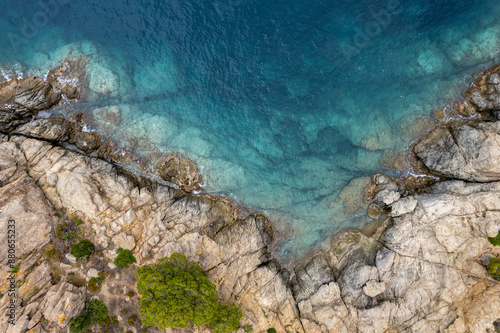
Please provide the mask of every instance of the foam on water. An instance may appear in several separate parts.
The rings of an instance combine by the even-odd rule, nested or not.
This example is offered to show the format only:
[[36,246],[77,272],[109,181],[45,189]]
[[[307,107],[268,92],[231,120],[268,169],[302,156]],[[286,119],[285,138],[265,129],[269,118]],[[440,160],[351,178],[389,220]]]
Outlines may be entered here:
[[[380,172],[396,175],[399,171],[388,163],[426,128],[425,118],[433,108],[451,103],[470,84],[471,74],[500,61],[500,7],[495,0],[476,1],[466,0],[418,0],[406,5],[396,0],[328,1],[251,1],[219,0],[210,3],[200,0],[178,1],[143,0],[137,1],[112,1],[84,0],[76,2],[28,0],[6,4],[0,19],[1,33],[0,68],[4,80],[23,75],[44,75],[68,57],[88,55],[89,102],[60,107],[58,112],[69,113],[76,108],[91,113],[96,121],[94,130],[107,135],[126,146],[132,137],[138,139],[138,150],[145,153],[157,150],[184,152],[202,166],[208,192],[227,195],[268,214],[278,230],[290,237],[281,246],[283,254],[297,255],[319,244],[335,231],[363,224],[364,214],[357,201],[364,177]],[[52,3],[48,12],[39,3]]]

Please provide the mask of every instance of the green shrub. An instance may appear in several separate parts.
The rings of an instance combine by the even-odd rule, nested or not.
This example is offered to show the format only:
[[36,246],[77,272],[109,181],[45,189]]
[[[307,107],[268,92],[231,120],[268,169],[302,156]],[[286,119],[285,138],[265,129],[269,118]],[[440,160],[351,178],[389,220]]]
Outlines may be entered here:
[[117,267],[122,268],[128,268],[131,264],[136,262],[135,258],[130,250],[126,250],[122,248],[117,249],[118,256],[114,259],[114,263]]
[[235,331],[239,328],[242,317],[242,312],[240,308],[233,304],[219,304],[219,307],[210,321],[210,326],[214,333],[223,333]]
[[136,315],[133,315],[129,317],[128,320],[128,325],[133,326],[137,320],[138,319]]
[[82,240],[77,244],[73,246],[70,252],[70,253],[78,259],[84,257],[89,257],[95,250],[95,245],[91,242],[88,240]]
[[500,281],[500,259],[493,257],[491,257],[488,265],[487,266],[487,272],[491,274],[492,278],[498,281]]
[[267,331],[267,333],[276,333],[276,329],[274,328],[269,328]]
[[243,330],[244,329],[246,333],[252,333],[254,329],[253,330],[253,326],[249,324],[246,324],[243,326]]
[[496,237],[488,237],[488,239],[492,245],[496,246],[500,246],[500,231],[499,231]]
[[63,233],[64,228],[67,226],[67,223],[62,223],[56,230],[56,232],[55,230],[56,236],[57,238],[61,238]]
[[[237,329],[242,315],[240,309],[233,305],[218,303],[219,295],[213,284],[209,281],[204,272],[197,263],[188,261],[183,254],[175,253],[168,257],[163,258],[155,265],[145,265],[139,268],[136,274],[138,292],[141,296],[140,306],[138,310],[141,318],[142,324],[146,326],[156,326],[161,330],[171,327],[187,328],[191,324],[198,327],[208,324],[213,324],[218,333]],[[224,316],[218,315],[224,312]]]
[[20,267],[20,263],[17,263],[12,269],[12,273],[16,273],[18,272]]
[[68,231],[70,232],[66,232],[62,235],[61,239],[63,240],[67,240],[76,238],[77,235],[76,231]]
[[86,331],[91,325],[96,324],[100,324],[104,322],[108,317],[108,310],[105,304],[101,300],[97,299],[93,299],[87,302],[84,311],[80,315],[80,316],[70,321],[70,333],[81,333]]
[[106,276],[105,272],[99,272],[99,276],[97,277],[92,277],[89,281],[87,287],[88,290],[94,293],[98,292],[100,287]]
[[83,224],[83,221],[79,219],[75,222],[77,226],[81,226],[79,225]]
[[132,291],[128,291],[127,296],[131,298],[135,296],[135,293]]
[[52,246],[50,247],[48,247],[48,248],[45,252],[47,259],[55,258],[56,259],[60,259],[62,258],[62,254],[61,251],[56,249]]

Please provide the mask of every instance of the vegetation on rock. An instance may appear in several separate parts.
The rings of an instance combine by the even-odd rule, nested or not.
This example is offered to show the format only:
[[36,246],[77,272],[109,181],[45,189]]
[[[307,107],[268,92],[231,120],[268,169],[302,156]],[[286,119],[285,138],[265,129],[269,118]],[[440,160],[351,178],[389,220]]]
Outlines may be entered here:
[[77,244],[73,246],[70,252],[70,253],[78,259],[84,257],[89,257],[95,250],[95,245],[91,242],[88,240],[82,240]]
[[500,259],[499,259],[495,257],[491,257],[487,266],[487,270],[490,275],[491,273],[492,278],[498,281],[500,281]]
[[136,262],[135,258],[130,250],[126,250],[120,247],[117,251],[118,255],[114,260],[114,263],[117,267],[122,268],[128,268],[131,264]]
[[138,293],[142,295],[138,311],[143,325],[154,325],[160,329],[171,327],[187,328],[190,324],[198,327],[209,324],[215,333],[225,333],[238,329],[242,314],[241,310],[234,305],[226,303],[218,303],[219,295],[213,283],[210,282],[202,268],[195,262],[189,262],[185,256],[176,252],[169,257],[161,258],[157,264],[141,266],[136,273]]
[[243,327],[244,331],[247,333],[253,333],[254,330],[252,325],[248,324],[245,324]]
[[498,236],[492,237],[488,237],[489,242],[493,245],[496,246],[500,246],[500,230],[497,235]]
[[100,276],[96,277],[92,277],[89,281],[87,287],[87,289],[91,292],[95,293],[98,292],[100,287],[106,276],[106,273],[104,272],[99,272],[98,275]]
[[233,304],[219,304],[219,307],[210,321],[210,326],[213,332],[217,333],[221,333],[230,332],[238,330],[242,316],[242,312],[240,308]]
[[20,263],[17,263],[12,269],[12,273],[16,273],[18,272],[20,267]]
[[105,304],[101,300],[97,299],[92,299],[87,302],[84,310],[79,317],[71,320],[70,325],[70,333],[81,333],[86,331],[91,325],[96,324],[100,324],[104,322],[108,317],[108,310]]

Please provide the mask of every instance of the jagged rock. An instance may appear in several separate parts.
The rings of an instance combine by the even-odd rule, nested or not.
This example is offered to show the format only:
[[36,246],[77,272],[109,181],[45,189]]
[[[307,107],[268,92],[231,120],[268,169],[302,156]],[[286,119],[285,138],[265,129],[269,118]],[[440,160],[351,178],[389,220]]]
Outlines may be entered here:
[[315,293],[320,286],[331,282],[335,280],[333,273],[325,257],[321,254],[314,257],[306,266],[297,268],[295,270],[295,276],[292,280],[294,295],[298,302],[309,298],[314,293]]
[[418,201],[410,197],[406,197],[408,198],[403,198],[399,200],[392,204],[391,209],[391,216],[395,217],[410,213],[415,209],[418,202]]
[[172,183],[180,186],[188,192],[199,190],[199,184],[202,180],[201,176],[198,172],[196,165],[191,161],[177,153],[172,153],[165,158],[167,159],[159,161],[159,169],[158,173],[161,178]]
[[88,154],[93,152],[98,149],[101,143],[100,137],[94,132],[90,133],[91,132],[76,131],[71,137],[68,142],[75,145],[79,149],[83,151]]
[[437,129],[424,138],[415,146],[414,150],[416,154],[430,171],[434,174],[441,177],[483,182],[500,180],[500,164],[496,162],[500,159],[500,122],[493,123],[479,123],[461,124]]
[[72,122],[65,118],[60,116],[56,116],[46,119],[38,119],[26,124],[19,127],[12,132],[15,134],[21,134],[30,137],[53,141],[62,142],[69,140],[73,131],[75,130],[75,126]]
[[378,280],[378,272],[376,267],[360,264],[362,263],[353,263],[346,268],[342,273],[338,281],[341,291],[342,298],[346,303],[350,304],[359,309],[365,308],[371,304],[371,301],[363,291],[362,287],[370,280]]
[[53,86],[45,82],[42,78],[36,77],[30,77],[23,79],[14,79],[0,85],[0,111],[5,112],[15,110],[16,115],[22,117],[28,117],[33,115],[42,110],[48,109],[59,101],[61,97],[61,95],[53,90]]
[[[20,257],[34,250],[42,247],[49,242],[51,238],[50,234],[53,227],[56,223],[53,211],[47,201],[40,188],[30,179],[25,170],[26,165],[26,161],[23,154],[13,142],[0,143],[0,168],[0,175],[2,180],[4,180],[4,185],[0,189],[0,208],[2,211],[2,219],[0,219],[0,227],[7,231],[9,220],[15,221],[16,234],[21,236],[16,239],[16,257]],[[0,261],[1,267],[7,267],[7,250],[0,253]],[[7,244],[7,232],[0,234],[0,243]]]
[[372,280],[369,280],[363,288],[364,293],[368,296],[371,297],[375,297],[381,294],[385,291],[385,283]]
[[392,190],[388,189],[384,189],[375,196],[374,200],[380,202],[382,202],[387,205],[390,205],[396,201],[401,197],[400,193],[397,191]]
[[46,262],[43,262],[33,270],[27,277],[24,282],[19,289],[19,293],[25,300],[29,300],[33,296],[39,291],[50,285],[51,279],[51,270]]
[[77,317],[83,309],[85,305],[85,287],[76,287],[66,282],[62,282],[62,283],[55,285],[51,288],[48,291],[40,305],[41,310],[45,319],[51,322],[52,326],[62,328],[66,326],[70,321],[73,318]]
[[133,236],[125,234],[126,233],[120,233],[112,238],[112,241],[118,249],[120,247],[127,250],[132,250],[135,248],[135,244],[136,244]]

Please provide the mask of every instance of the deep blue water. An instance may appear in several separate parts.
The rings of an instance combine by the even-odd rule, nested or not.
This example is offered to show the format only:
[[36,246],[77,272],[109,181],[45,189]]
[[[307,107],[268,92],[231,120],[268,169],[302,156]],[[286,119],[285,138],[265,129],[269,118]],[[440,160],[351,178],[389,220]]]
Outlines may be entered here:
[[14,75],[43,74],[66,58],[84,54],[93,55],[88,67],[94,92],[89,103],[80,103],[78,108],[96,114],[95,108],[117,106],[123,119],[118,127],[96,119],[95,129],[126,145],[132,137],[139,137],[139,150],[145,152],[156,149],[185,152],[203,168],[208,192],[227,195],[268,214],[278,230],[288,230],[290,239],[282,244],[283,253],[296,254],[319,243],[338,229],[360,225],[365,214],[337,196],[351,180],[379,172],[397,174],[396,169],[380,163],[392,152],[402,152],[420,131],[412,130],[411,124],[458,96],[469,84],[472,74],[500,61],[500,7],[495,0],[418,0],[407,2],[392,0],[325,1],[199,0],[125,0],[104,2],[100,0],[40,0],[11,1],[2,0],[0,65],[6,77]]

